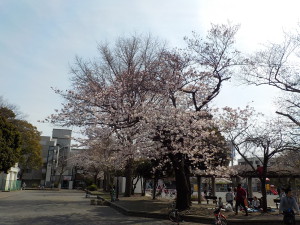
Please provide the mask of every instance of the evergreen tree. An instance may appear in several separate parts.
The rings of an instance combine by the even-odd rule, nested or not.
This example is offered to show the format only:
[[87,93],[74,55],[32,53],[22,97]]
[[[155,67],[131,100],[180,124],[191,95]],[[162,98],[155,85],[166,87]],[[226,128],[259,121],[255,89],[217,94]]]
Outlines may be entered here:
[[20,154],[20,145],[21,147],[20,134],[16,127],[11,121],[15,114],[12,111],[7,108],[0,108],[0,171],[7,173],[8,170],[18,162]]

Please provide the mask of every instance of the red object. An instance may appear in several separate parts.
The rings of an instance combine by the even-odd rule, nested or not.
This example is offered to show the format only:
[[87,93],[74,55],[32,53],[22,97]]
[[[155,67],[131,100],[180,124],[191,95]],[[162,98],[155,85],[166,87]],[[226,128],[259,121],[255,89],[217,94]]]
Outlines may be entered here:
[[241,187],[239,187],[238,189],[237,187],[236,201],[243,202],[246,197],[246,190]]
[[261,176],[262,176],[263,172],[263,167],[262,166],[258,166],[257,169],[258,175]]
[[275,195],[278,195],[278,192],[276,190],[272,189],[269,190]]

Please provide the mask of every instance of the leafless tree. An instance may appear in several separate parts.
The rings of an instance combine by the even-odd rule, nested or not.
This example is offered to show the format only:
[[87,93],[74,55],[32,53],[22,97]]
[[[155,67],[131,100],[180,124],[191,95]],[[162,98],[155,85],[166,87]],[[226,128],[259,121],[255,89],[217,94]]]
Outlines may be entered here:
[[[294,151],[299,151],[300,149],[299,143],[289,134],[281,120],[270,120],[265,122],[258,120],[260,118],[251,110],[242,110],[240,111],[227,109],[223,112],[222,117],[232,117],[231,120],[227,119],[226,121],[234,121],[235,124],[228,129],[226,128],[226,124],[222,126],[224,134],[227,139],[242,158],[244,159],[248,166],[248,170],[252,171],[253,176],[258,176],[261,183],[262,193],[262,206],[264,211],[267,212],[266,185],[266,181],[268,170],[270,160],[279,155]],[[251,162],[254,160],[248,160],[255,157],[255,161],[259,161],[263,169],[262,171],[257,171],[256,165]],[[259,124],[256,123],[257,119]]]
[[247,84],[260,86],[261,85],[269,85],[281,91],[282,95],[277,102],[279,107],[276,113],[287,118],[299,129],[300,125],[300,66],[299,62],[300,52],[300,35],[285,34],[282,43],[268,43],[263,50],[257,52],[250,57],[247,65],[243,67],[243,73],[242,80]]

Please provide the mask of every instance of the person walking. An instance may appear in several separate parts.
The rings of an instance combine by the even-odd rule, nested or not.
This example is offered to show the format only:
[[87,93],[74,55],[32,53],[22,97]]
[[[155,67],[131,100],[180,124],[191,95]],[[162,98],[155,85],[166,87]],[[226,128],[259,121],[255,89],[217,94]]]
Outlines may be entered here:
[[228,191],[225,196],[226,202],[232,206],[233,209],[233,207],[234,193],[233,193],[231,188],[226,189],[228,190]]
[[111,186],[110,194],[111,196],[111,202],[114,202],[115,200],[115,186]]
[[286,195],[287,196],[282,197],[280,203],[279,209],[279,213],[281,213],[284,215],[283,220],[284,224],[296,225],[295,218],[295,213],[299,214],[299,207],[297,203],[295,198],[292,196],[292,192],[290,188],[288,188],[284,190]]
[[245,201],[247,198],[247,194],[245,189],[241,187],[241,184],[238,184],[236,193],[236,201],[235,212],[236,216],[238,214],[238,210],[239,206],[242,206],[245,212],[245,216],[248,216],[248,212],[246,207],[245,205]]
[[24,181],[22,185],[22,190],[25,190],[26,188],[26,183]]

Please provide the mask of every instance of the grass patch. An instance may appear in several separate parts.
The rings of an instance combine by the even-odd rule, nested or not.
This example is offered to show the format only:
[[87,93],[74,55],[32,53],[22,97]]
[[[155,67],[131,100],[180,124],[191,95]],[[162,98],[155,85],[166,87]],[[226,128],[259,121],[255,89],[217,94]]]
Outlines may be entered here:
[[89,191],[90,195],[98,195],[105,199],[106,200],[110,200],[111,199],[110,194],[110,193],[97,190],[98,191]]

